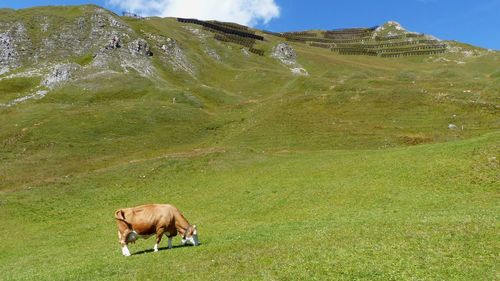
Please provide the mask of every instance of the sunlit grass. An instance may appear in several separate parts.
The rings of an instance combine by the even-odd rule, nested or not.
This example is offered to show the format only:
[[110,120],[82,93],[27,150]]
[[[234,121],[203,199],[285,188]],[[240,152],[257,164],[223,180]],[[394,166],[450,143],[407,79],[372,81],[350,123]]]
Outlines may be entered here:
[[[138,280],[159,278],[232,280],[237,279],[355,279],[376,280],[399,279],[495,279],[498,203],[495,197],[499,185],[495,180],[498,162],[490,164],[491,157],[498,156],[498,133],[477,140],[381,151],[333,151],[269,154],[257,154],[233,151],[220,151],[197,157],[164,158],[115,167],[105,171],[65,179],[51,185],[2,194],[2,220],[7,230],[0,237],[3,241],[1,261],[4,278],[49,280],[70,279],[97,279]],[[191,222],[199,225],[202,245],[198,247],[177,248],[152,253],[153,240],[141,241],[131,246],[132,253],[140,253],[129,258],[121,257],[112,214],[115,209],[149,202],[166,202],[176,204]],[[479,184],[473,180],[480,175],[484,181]]]

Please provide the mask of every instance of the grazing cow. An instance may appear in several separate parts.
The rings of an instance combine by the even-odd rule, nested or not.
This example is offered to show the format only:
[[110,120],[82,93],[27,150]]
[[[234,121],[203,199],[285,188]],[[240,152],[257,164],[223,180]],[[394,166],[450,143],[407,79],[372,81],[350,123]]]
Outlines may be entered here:
[[156,233],[156,243],[154,247],[154,252],[158,251],[158,246],[164,233],[168,238],[168,248],[172,249],[172,238],[179,233],[182,237],[182,245],[190,244],[196,246],[199,244],[196,226],[190,224],[179,210],[175,206],[166,204],[151,204],[147,205],[143,205],[131,208],[126,208],[120,209],[115,212],[115,218],[117,223],[118,229],[119,242],[122,248],[122,254],[125,256],[131,256],[127,246],[129,243],[133,243],[139,238],[147,239]]

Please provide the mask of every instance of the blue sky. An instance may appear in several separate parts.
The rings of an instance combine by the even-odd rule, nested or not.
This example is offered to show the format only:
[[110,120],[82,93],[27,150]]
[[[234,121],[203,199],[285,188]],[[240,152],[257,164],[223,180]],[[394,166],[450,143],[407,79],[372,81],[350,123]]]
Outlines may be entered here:
[[[325,0],[292,1],[278,0],[89,0],[85,1],[37,0],[0,0],[0,7],[21,8],[43,5],[75,5],[87,3],[93,3],[117,12],[126,9],[148,14],[176,16],[191,16],[193,3],[202,3],[206,5],[193,16],[224,20],[231,19],[244,23],[251,24],[258,28],[267,29],[273,31],[286,31],[310,29],[328,29],[346,27],[361,27],[378,25],[390,20],[397,21],[409,30],[433,35],[442,39],[456,40],[487,48],[500,50],[500,0],[382,0],[376,1],[354,0],[349,1]],[[247,3],[251,2],[256,7],[242,8],[241,2]]]

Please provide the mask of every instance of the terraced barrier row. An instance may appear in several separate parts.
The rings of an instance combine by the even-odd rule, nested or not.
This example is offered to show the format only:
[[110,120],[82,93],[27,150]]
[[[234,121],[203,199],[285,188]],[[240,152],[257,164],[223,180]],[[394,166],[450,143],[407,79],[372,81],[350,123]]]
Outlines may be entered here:
[[328,30],[323,33],[327,34],[335,35],[354,34],[358,34],[371,33],[375,31],[378,27],[379,26],[373,26],[375,27],[365,28],[348,28],[338,29]]
[[225,42],[229,42],[244,46],[245,47],[252,48],[255,43],[255,39],[246,38],[235,35],[229,34],[222,34],[218,33],[214,35],[214,39]]
[[331,47],[332,51],[347,50],[360,50],[374,52],[380,53],[391,52],[401,52],[412,51],[427,50],[434,49],[438,50],[442,49],[446,49],[446,45],[423,45],[421,46],[405,48],[393,48],[379,49],[377,50],[360,47]]
[[[432,39],[420,39],[416,40],[415,38],[424,38],[426,35],[412,33],[390,36],[372,36],[377,27],[370,28],[357,28],[325,31],[322,38],[315,33],[311,32],[293,32],[279,33],[268,31],[263,31],[264,33],[283,38],[288,41],[306,44],[307,42],[310,46],[328,49],[343,55],[362,55],[386,57],[394,57],[420,55],[442,53],[446,51],[446,44],[440,44],[438,40]],[[195,19],[178,18],[179,22],[202,25],[204,29],[208,30],[215,33],[214,37],[216,40],[238,44],[249,48],[249,52],[263,56],[265,51],[254,48],[255,40],[264,40],[263,37],[250,32],[247,27],[236,24],[215,21],[209,22],[202,21]],[[393,40],[403,40],[405,41],[394,42],[378,43]]]
[[393,43],[379,44],[368,43],[366,44],[340,44],[336,43],[334,47],[360,47],[374,49],[388,48],[395,47],[407,46],[424,45],[442,45],[447,46],[444,44],[438,43],[441,41],[433,40],[420,40],[418,41],[406,41]]
[[264,39],[262,36],[247,32],[231,28],[208,22],[202,21],[196,19],[178,18],[177,17],[178,22],[185,23],[197,24],[210,29],[213,30],[229,34],[231,34],[243,37],[252,38],[254,39],[263,41]]
[[332,45],[330,44],[320,43],[314,42],[310,42],[309,45],[314,47],[327,48],[332,48]]
[[447,47],[443,45],[424,45],[422,46],[406,48],[399,48],[387,49],[377,50],[378,54],[383,53],[402,52],[412,51],[429,50],[433,49],[438,50],[444,49]]
[[443,44],[439,45],[425,45],[416,47],[404,48],[384,49],[378,50],[368,49],[360,47],[353,47],[349,48],[343,47],[342,48],[336,47],[331,48],[332,51],[342,55],[364,55],[386,57],[399,57],[404,56],[425,55],[442,53],[446,51],[446,45]]
[[363,55],[372,56],[376,56],[378,55],[377,53],[372,51],[354,50],[342,50],[338,52],[338,53],[342,55]]
[[326,38],[330,39],[334,41],[347,41],[360,40],[358,41],[365,40],[370,40],[372,39],[371,35],[367,34],[369,35],[353,36],[329,36],[325,35],[324,38]]
[[241,31],[250,33],[255,34],[255,32],[251,30],[246,26],[235,23],[227,22],[213,21],[209,21],[207,22],[211,23],[224,27],[237,30],[241,30]]
[[417,38],[426,37],[424,36],[426,35],[422,34],[407,33],[405,34],[389,36],[376,36],[373,38],[377,41],[384,41],[397,40],[409,38]]
[[250,50],[249,51],[260,56],[264,56],[264,52],[265,54],[264,50],[258,49],[252,47],[248,49]]
[[438,54],[446,52],[445,48],[440,50],[436,50],[420,51],[407,52],[397,53],[392,53],[380,54],[380,57],[395,57],[410,56],[425,55]]
[[376,36],[373,38],[377,41],[385,41],[396,40],[405,39],[406,37],[406,35],[404,34],[402,35],[385,36]]
[[361,37],[353,39],[338,39],[328,38],[332,40],[332,42],[341,44],[350,43],[363,43],[367,42],[372,41],[371,37],[369,36],[365,37]]
[[[283,34],[278,34],[278,36],[283,37],[289,41],[304,42],[302,41],[311,42],[331,43],[342,44],[347,44],[358,43],[369,44],[369,42],[374,40],[370,37],[363,37],[355,39],[344,39],[322,38],[301,37],[295,36],[291,36]],[[398,46],[398,45],[415,44],[438,42],[437,40],[433,39],[425,39],[415,40],[416,37],[410,37],[413,39],[409,40],[400,42],[394,42],[379,44],[372,44],[379,46],[385,46],[384,47],[393,45]],[[404,36],[400,38],[405,38]],[[383,41],[382,39],[378,41]],[[271,34],[274,35],[276,34]]]
[[347,29],[333,30],[325,31],[322,35],[326,38],[328,38],[340,40],[352,40],[359,39],[365,37],[371,37],[373,33],[377,27],[374,27],[370,28],[355,28]]
[[285,32],[281,34],[286,37],[286,36],[290,36],[295,37],[295,36],[300,37],[317,37],[317,35],[316,33],[308,32]]
[[301,43],[305,43],[307,42],[305,38],[295,37],[284,37],[286,41],[296,42]]
[[425,37],[425,34],[421,33],[409,33],[405,34],[406,36],[406,38],[414,38],[421,37]]

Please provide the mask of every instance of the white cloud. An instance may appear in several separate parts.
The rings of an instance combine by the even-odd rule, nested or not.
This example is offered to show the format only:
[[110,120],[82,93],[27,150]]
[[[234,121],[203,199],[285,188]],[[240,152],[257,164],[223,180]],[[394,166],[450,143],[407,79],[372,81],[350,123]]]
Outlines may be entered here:
[[280,9],[274,0],[107,0],[107,4],[125,10],[147,16],[180,17],[195,18],[205,20],[210,20],[229,21],[252,26],[261,23],[268,23],[271,19],[279,17]]

